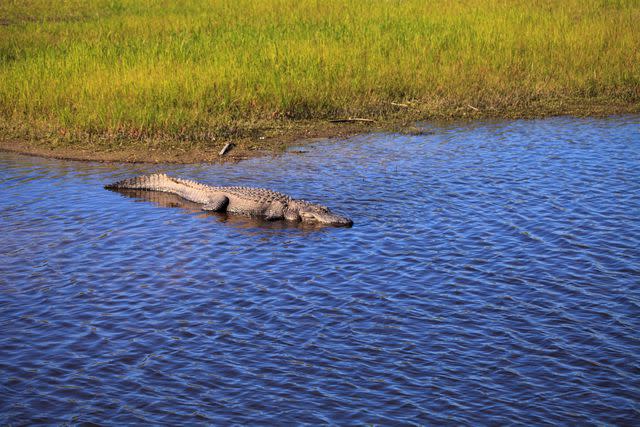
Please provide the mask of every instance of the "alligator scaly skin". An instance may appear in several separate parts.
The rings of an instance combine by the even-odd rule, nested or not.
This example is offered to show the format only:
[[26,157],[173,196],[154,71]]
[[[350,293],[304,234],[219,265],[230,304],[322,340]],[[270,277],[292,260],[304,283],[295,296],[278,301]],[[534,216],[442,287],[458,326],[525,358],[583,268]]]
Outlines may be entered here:
[[165,192],[175,194],[189,201],[200,204],[203,210],[234,213],[260,217],[270,220],[281,220],[298,221],[337,226],[350,226],[354,223],[348,218],[331,212],[327,207],[302,200],[292,198],[288,195],[267,189],[235,186],[222,187],[205,185],[194,181],[169,176],[165,174],[152,174],[127,179],[105,186],[106,189],[134,189]]

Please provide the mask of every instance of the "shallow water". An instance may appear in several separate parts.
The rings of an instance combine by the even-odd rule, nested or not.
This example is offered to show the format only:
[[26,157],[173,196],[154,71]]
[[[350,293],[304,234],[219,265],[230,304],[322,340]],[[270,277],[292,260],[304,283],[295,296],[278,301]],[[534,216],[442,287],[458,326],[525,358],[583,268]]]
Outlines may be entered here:
[[[0,153],[0,424],[62,423],[157,424],[369,424],[638,424],[640,413],[640,117],[629,116],[604,119],[555,119],[426,127],[428,135],[373,134],[336,142],[320,141],[304,148],[306,153],[225,165],[115,165],[50,160]],[[200,212],[173,199],[104,191],[102,185],[139,173],[160,170],[214,184],[262,186],[323,203],[352,217],[355,227],[314,229]]]

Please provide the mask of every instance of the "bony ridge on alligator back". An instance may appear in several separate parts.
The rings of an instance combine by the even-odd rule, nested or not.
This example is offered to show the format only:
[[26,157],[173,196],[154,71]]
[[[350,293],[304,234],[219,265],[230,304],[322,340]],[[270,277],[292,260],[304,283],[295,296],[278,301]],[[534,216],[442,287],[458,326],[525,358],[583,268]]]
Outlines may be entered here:
[[202,209],[206,211],[227,212],[262,217],[268,220],[278,220],[299,221],[305,223],[315,223],[334,226],[353,226],[352,219],[334,213],[325,206],[298,199],[294,199],[285,194],[262,188],[241,187],[235,186],[210,186],[193,181],[169,176],[165,174],[152,174],[127,179],[105,186],[106,189],[134,189],[167,192],[175,194],[185,199],[202,205]]

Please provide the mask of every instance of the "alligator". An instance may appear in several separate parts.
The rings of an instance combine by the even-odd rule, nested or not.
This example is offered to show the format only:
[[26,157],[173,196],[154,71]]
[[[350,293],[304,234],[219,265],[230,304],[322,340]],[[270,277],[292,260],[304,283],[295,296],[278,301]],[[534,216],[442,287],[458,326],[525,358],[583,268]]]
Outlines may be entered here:
[[350,226],[354,224],[351,219],[334,213],[324,206],[299,199],[295,199],[285,194],[266,189],[236,186],[209,186],[194,181],[169,176],[165,174],[152,174],[127,179],[104,186],[108,190],[133,189],[165,192],[177,195],[184,199],[199,204],[204,211],[225,212],[261,217],[267,220],[284,220],[335,226]]

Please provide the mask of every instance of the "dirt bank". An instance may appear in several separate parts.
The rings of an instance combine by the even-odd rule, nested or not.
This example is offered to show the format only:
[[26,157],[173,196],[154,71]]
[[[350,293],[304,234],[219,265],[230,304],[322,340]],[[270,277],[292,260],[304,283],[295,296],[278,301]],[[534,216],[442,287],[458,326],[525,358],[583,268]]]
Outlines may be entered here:
[[[449,108],[436,114],[414,111],[409,107],[399,107],[398,113],[390,117],[374,117],[374,122],[347,122],[335,123],[325,119],[321,120],[291,121],[281,120],[263,123],[254,128],[240,128],[236,134],[210,138],[204,141],[155,138],[128,140],[110,140],[103,138],[87,138],[83,139],[63,138],[50,139],[36,136],[24,137],[0,128],[0,150],[52,158],[105,162],[158,163],[193,163],[204,162],[217,163],[238,161],[257,156],[278,154],[293,146],[303,146],[306,142],[319,138],[343,138],[361,133],[382,132],[420,133],[416,123],[430,121],[447,122],[492,119],[529,119],[565,115],[584,117],[590,116],[597,117],[620,114],[640,114],[640,106],[634,103],[628,104],[569,102],[555,103],[504,110],[484,109],[471,105]],[[219,153],[229,141],[233,144],[223,157]]]

